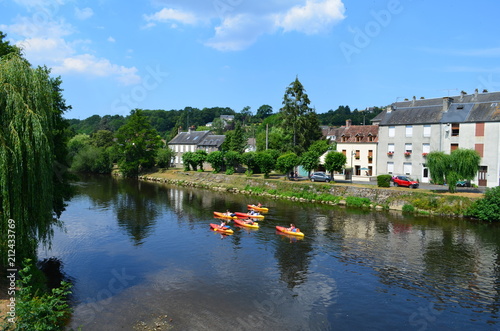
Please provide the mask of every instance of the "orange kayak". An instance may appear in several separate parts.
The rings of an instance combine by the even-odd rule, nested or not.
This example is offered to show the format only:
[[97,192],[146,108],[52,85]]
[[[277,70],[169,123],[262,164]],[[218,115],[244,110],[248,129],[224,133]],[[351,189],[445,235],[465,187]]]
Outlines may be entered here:
[[289,231],[288,228],[280,226],[276,226],[276,229],[281,232],[292,235],[297,236],[303,237],[304,235],[304,233],[300,232],[300,229],[296,228],[295,230],[297,231]]
[[217,231],[226,234],[233,234],[234,231],[228,227],[223,229],[220,228],[218,224],[211,223],[210,226],[214,231]]
[[257,211],[268,212],[268,208],[266,207],[259,207],[255,205],[247,205],[248,209],[252,209]]
[[234,219],[234,223],[235,223],[244,227],[255,228],[259,228],[258,222],[248,223],[243,220],[239,219]]
[[215,212],[214,210],[214,216],[222,218],[226,218],[231,219],[237,218],[236,216],[232,216],[228,215],[225,213],[219,212]]

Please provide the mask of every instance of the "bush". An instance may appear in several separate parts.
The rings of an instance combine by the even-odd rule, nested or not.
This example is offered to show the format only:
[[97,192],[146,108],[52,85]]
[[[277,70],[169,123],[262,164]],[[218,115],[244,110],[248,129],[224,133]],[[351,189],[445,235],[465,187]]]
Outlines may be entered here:
[[390,187],[391,179],[392,181],[392,176],[390,175],[380,175],[378,176],[377,177],[377,181],[378,187]]
[[107,174],[111,173],[113,166],[112,161],[106,149],[91,146],[87,146],[83,148],[74,156],[73,161],[71,168],[73,171],[85,173],[90,173]]
[[347,206],[352,207],[359,207],[368,206],[372,203],[371,202],[368,198],[365,198],[359,197],[350,196],[346,198],[346,202]]
[[[35,270],[31,264],[31,260],[27,259],[24,263],[24,268],[19,271],[20,279],[18,283],[19,290],[16,296],[16,317],[15,330],[38,330],[42,331],[55,330],[62,330],[71,310],[66,300],[67,295],[71,293],[70,290],[71,284],[62,281],[61,287],[53,289],[50,293],[45,293],[41,294],[35,287],[32,277]],[[6,331],[14,326],[12,322],[5,321],[3,326]]]
[[500,220],[500,186],[491,189],[487,189],[483,198],[476,201],[465,211],[464,215],[469,217],[473,217],[483,221],[494,222]]
[[235,171],[234,170],[233,168],[230,168],[226,170],[225,174],[228,175],[233,175]]
[[402,208],[402,212],[405,213],[414,213],[415,211],[415,207],[413,205],[409,204],[404,204]]

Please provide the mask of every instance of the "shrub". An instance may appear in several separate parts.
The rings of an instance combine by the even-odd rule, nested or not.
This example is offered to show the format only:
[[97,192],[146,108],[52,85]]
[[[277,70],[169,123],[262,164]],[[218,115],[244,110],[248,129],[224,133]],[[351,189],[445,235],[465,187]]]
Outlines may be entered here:
[[[15,330],[39,330],[43,331],[54,330],[60,330],[64,328],[64,324],[69,316],[71,309],[66,300],[67,295],[69,294],[71,285],[63,281],[61,287],[53,289],[50,293],[39,293],[32,279],[34,271],[30,260],[26,259],[24,263],[24,268],[19,271],[20,279],[18,283],[19,290],[16,296],[16,317]],[[9,322],[1,326],[7,330],[14,325]]]
[[391,175],[381,175],[377,176],[377,181],[378,187],[390,187],[390,185],[392,177]]
[[346,200],[347,206],[354,207],[359,207],[368,206],[372,203],[371,202],[368,198],[356,197],[350,196],[346,198]]
[[71,168],[73,171],[85,173],[92,173],[107,174],[111,173],[113,165],[112,161],[109,156],[106,149],[91,146],[87,146],[83,148],[74,156],[73,161]]
[[402,208],[402,212],[405,213],[414,213],[415,211],[415,207],[413,205],[409,204],[404,204]]
[[230,168],[226,170],[225,174],[228,175],[233,175],[235,171],[234,172],[234,168]]
[[500,186],[492,188],[488,188],[485,193],[483,198],[476,201],[465,211],[464,215],[469,217],[473,217],[478,219],[484,221],[492,222],[500,220]]

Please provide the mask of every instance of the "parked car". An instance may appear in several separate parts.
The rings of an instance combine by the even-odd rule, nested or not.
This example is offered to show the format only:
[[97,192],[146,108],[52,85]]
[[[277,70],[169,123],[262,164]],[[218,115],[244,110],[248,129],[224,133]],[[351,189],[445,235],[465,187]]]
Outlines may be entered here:
[[471,187],[471,183],[470,181],[462,180],[461,180],[456,183],[456,186],[461,187]]
[[417,188],[419,187],[419,183],[409,177],[405,176],[394,176],[393,178],[394,186],[404,186],[413,188]]
[[323,172],[315,172],[311,175],[310,180],[313,182],[317,181],[320,182],[329,182],[332,180],[331,176],[328,175]]

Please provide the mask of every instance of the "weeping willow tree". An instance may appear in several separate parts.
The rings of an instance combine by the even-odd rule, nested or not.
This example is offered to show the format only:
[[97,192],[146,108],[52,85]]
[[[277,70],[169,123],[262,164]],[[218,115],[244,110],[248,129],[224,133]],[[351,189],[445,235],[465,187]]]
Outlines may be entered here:
[[[53,165],[55,160],[54,143],[55,122],[59,114],[54,107],[54,88],[46,68],[33,69],[28,62],[15,53],[0,58],[0,194],[1,237],[0,250],[3,265],[7,262],[8,250],[15,248],[15,257],[18,263],[27,257],[31,258],[36,256],[36,249],[39,242],[47,242],[50,238],[53,221],[54,187],[54,176]],[[15,232],[15,247],[10,240]]]
[[449,192],[453,193],[456,192],[456,183],[460,180],[470,180],[474,179],[478,171],[481,158],[475,150],[467,149],[457,149],[450,154],[446,154],[443,152],[432,152],[428,154],[426,163],[431,175],[433,181],[439,183],[447,182],[448,184]]

